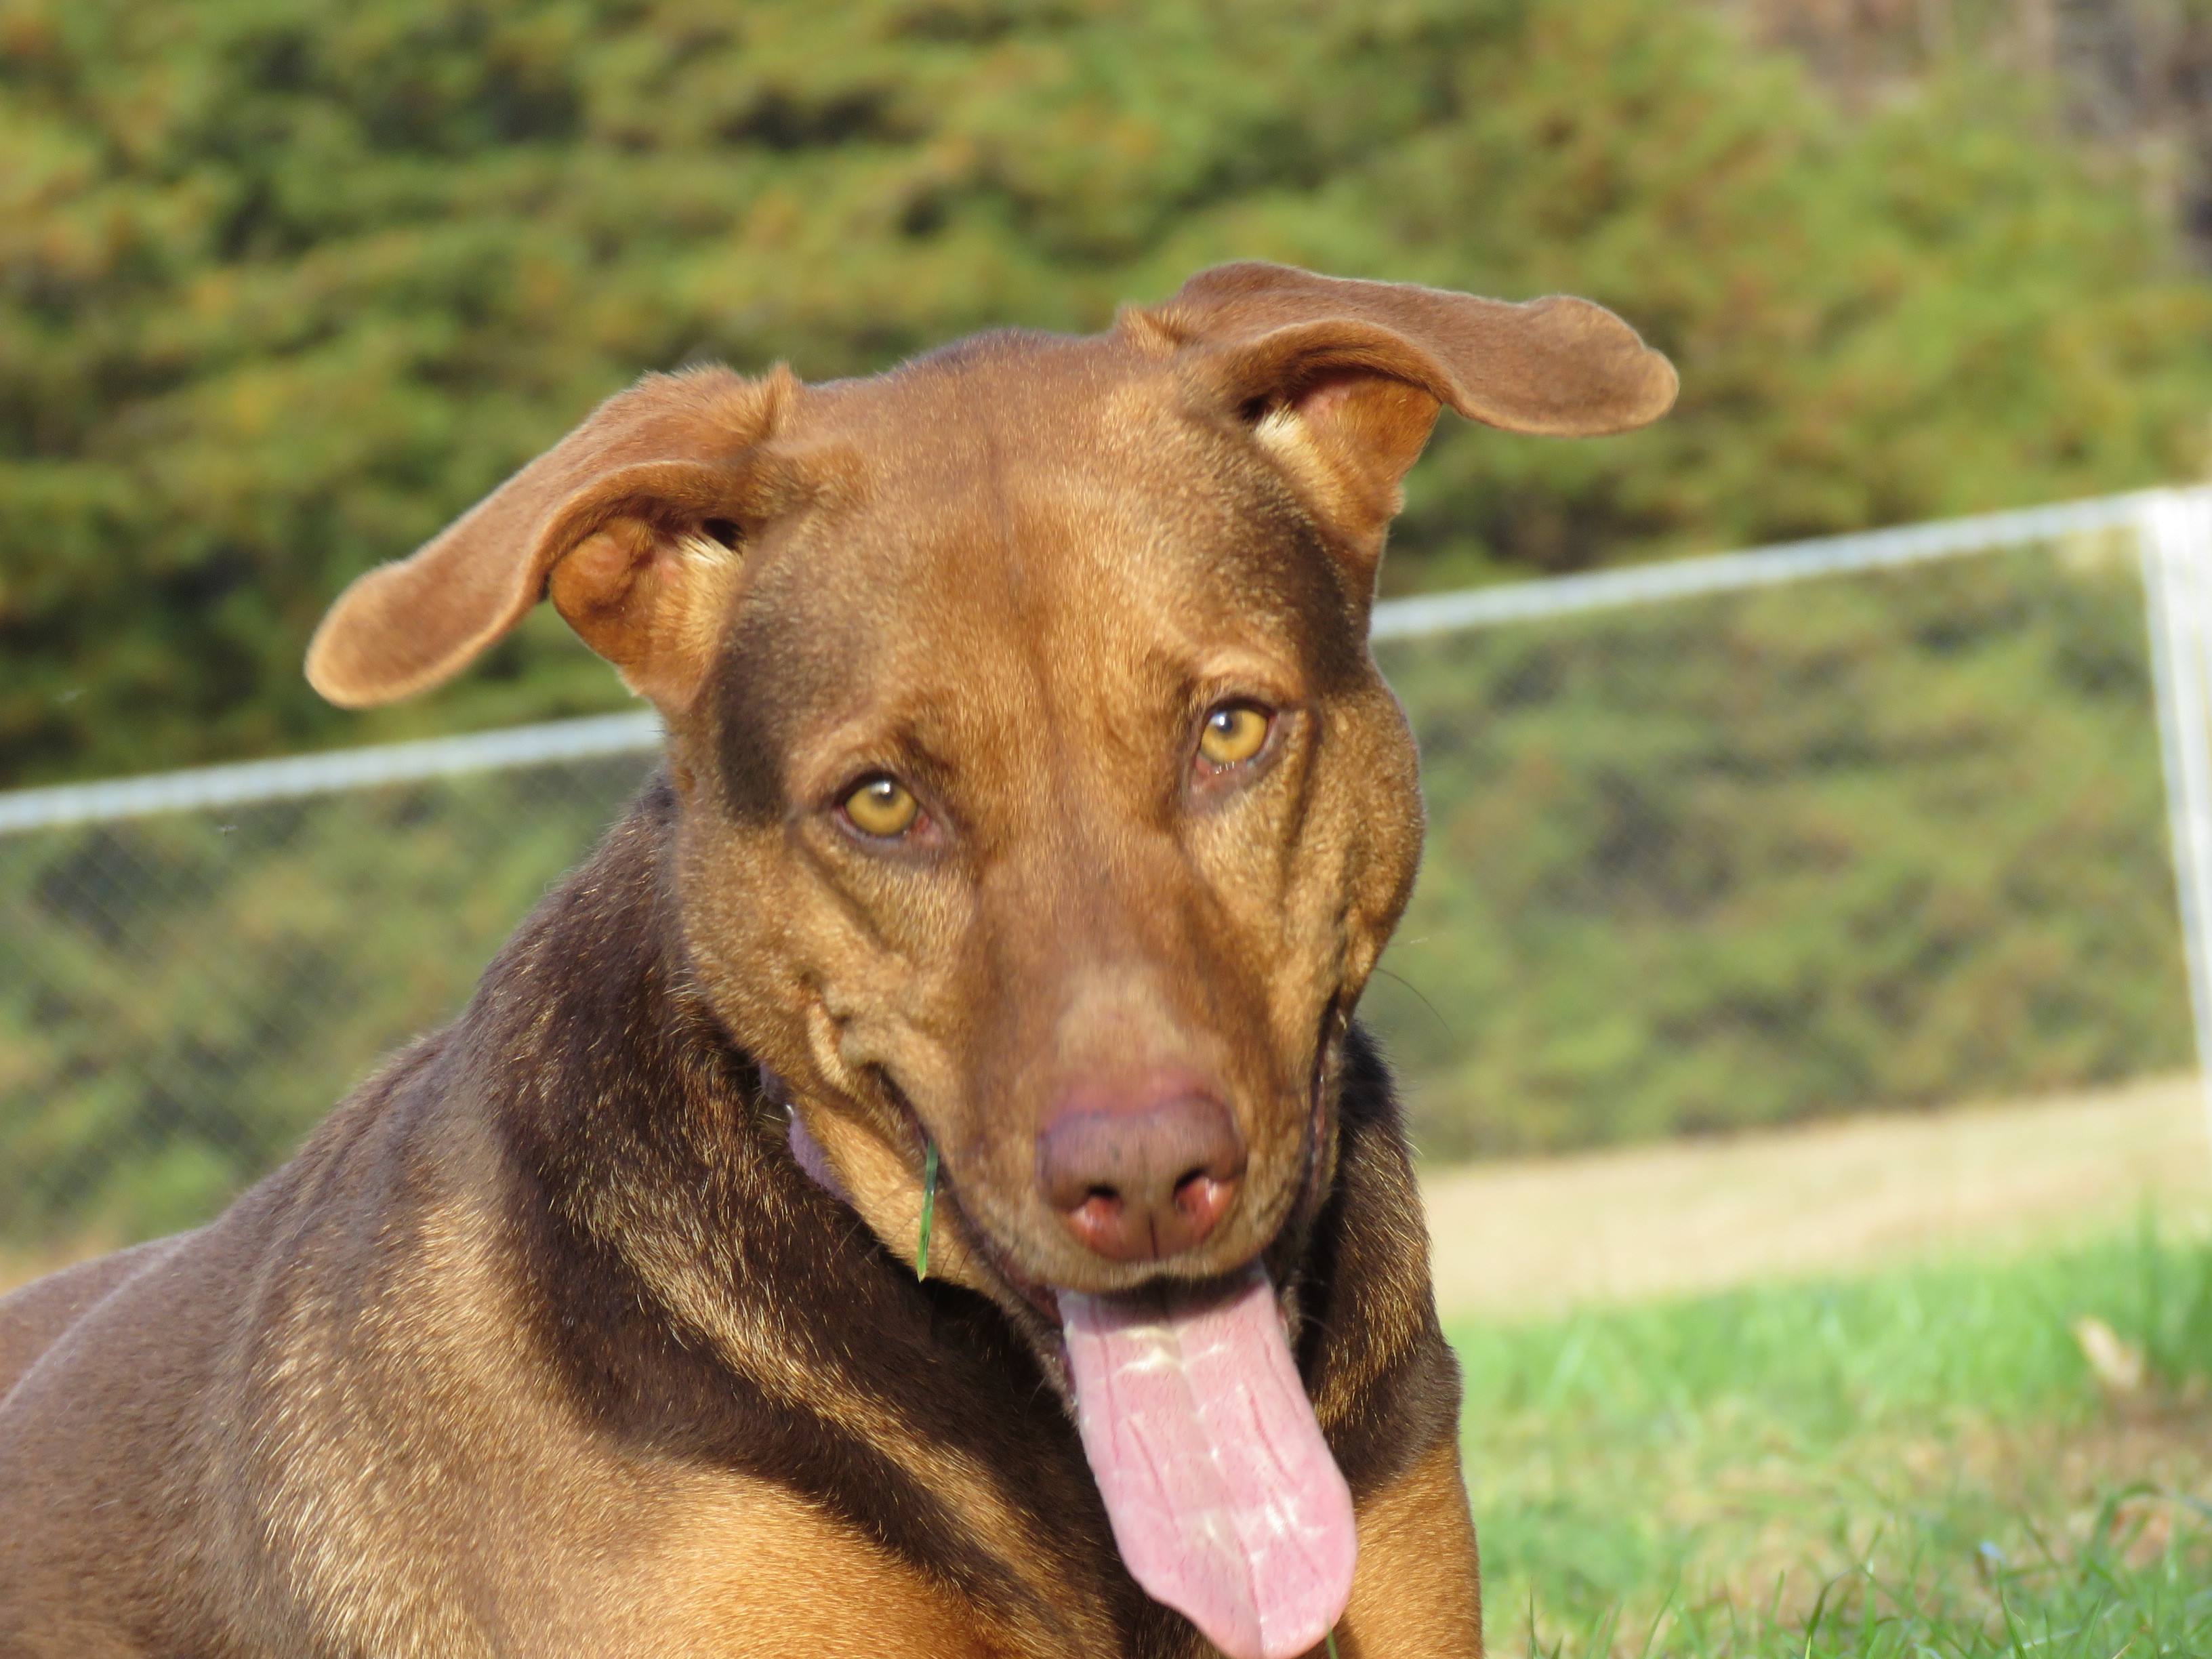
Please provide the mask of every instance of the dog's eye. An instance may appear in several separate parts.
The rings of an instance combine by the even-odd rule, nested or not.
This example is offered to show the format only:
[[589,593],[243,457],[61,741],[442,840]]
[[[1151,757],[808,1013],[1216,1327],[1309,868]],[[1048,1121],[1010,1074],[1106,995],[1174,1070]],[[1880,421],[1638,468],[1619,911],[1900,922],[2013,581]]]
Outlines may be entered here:
[[1249,761],[1261,750],[1268,735],[1271,721],[1267,711],[1249,702],[1234,702],[1217,707],[1207,714],[1199,738],[1200,755],[1214,765],[1224,768]]
[[913,827],[920,814],[920,805],[911,793],[890,776],[878,775],[863,781],[843,799],[842,808],[848,820],[866,836],[890,839],[902,835]]

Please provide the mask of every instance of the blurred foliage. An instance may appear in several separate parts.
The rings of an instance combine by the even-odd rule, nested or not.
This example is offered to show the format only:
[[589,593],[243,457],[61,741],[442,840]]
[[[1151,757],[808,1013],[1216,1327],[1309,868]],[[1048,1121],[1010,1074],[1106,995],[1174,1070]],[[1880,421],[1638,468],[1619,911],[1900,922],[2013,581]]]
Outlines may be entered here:
[[1382,658],[1421,737],[1431,830],[1420,886],[1364,1009],[1402,1073],[1416,1142],[1430,1155],[1534,1151],[1782,1122],[1860,1107],[1930,1105],[2096,1084],[2188,1065],[2192,1054],[2138,584],[2116,538],[1795,586],[1390,645]]
[[519,921],[614,818],[653,758],[629,757],[0,837],[0,1239],[151,1237],[208,1219],[247,1182],[283,1160],[337,1101],[397,1046],[459,1012],[487,961]]
[[620,690],[542,616],[462,685],[422,707],[345,717],[315,702],[295,665],[319,611],[352,574],[408,550],[637,372],[706,357],[838,376],[993,323],[1096,328],[1121,298],[1158,299],[1205,264],[1249,256],[1515,296],[1572,289],[1615,306],[1681,363],[1682,407],[1651,433],[1577,445],[1451,430],[1415,476],[1389,581],[1407,587],[1637,557],[2125,487],[2195,469],[2212,384],[2212,289],[2184,273],[2136,165],[2067,140],[2031,82],[1964,57],[1873,108],[1843,107],[1797,64],[1712,11],[1659,0],[370,0],[337,9],[301,0],[0,0],[0,784],[82,775],[599,708]]

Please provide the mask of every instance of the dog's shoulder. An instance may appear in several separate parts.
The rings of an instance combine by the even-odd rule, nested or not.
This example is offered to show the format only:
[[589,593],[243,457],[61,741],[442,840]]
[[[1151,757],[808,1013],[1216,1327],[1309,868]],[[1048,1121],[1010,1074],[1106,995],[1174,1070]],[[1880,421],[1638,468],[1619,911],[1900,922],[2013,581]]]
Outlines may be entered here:
[[188,1234],[148,1242],[58,1269],[0,1297],[0,1402],[4,1401],[15,1384],[80,1318],[130,1279],[161,1260],[191,1236]]

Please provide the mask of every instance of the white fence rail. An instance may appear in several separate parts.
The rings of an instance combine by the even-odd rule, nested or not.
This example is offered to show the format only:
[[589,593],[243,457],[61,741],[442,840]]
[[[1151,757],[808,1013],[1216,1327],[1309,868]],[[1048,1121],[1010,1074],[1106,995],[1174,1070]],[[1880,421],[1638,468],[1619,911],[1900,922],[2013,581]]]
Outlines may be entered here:
[[2078,535],[2118,530],[2139,530],[2160,501],[2196,492],[2137,493],[1820,538],[1729,553],[1384,602],[1376,606],[1371,633],[1376,640],[1417,637],[1486,626],[1762,587],[1827,576],[1887,568]]
[[661,741],[658,716],[647,711],[537,724],[456,737],[382,744],[83,783],[0,793],[0,834],[289,799],[653,749]]

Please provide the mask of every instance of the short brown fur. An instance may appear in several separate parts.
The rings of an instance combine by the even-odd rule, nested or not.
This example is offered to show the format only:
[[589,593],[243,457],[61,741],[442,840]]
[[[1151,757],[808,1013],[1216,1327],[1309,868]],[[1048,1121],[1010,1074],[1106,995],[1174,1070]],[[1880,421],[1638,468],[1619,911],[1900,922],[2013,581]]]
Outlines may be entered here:
[[[282,1168],[207,1228],[42,1280],[0,1304],[0,1655],[1192,1655],[1203,1644],[1123,1570],[1071,1422],[1052,1298],[1268,1265],[1322,1426],[1354,1493],[1362,1549],[1340,1649],[1370,1656],[1480,1652],[1474,1540],[1457,1468],[1457,1374],[1435,1320],[1416,1191],[1385,1074],[1350,1015],[1410,887],[1421,832],[1412,740],[1364,645],[1383,532],[1440,405],[1515,431],[1620,431],[1664,411],[1674,374],[1608,313],[1559,298],[1522,307],[1252,264],[1222,267],[1101,337],[982,336],[868,380],[812,386],[714,370],[647,378],[410,558],[367,574],[333,606],[308,657],[316,686],[349,707],[410,695],[456,673],[544,594],[667,722],[667,772],[504,950],[459,1019],[395,1058]],[[1040,1197],[1036,1148],[1058,1101],[1156,1073],[1193,1077],[1227,1105],[1246,1158],[1218,1225],[1158,1260],[1099,1255]],[[912,830],[871,840],[839,803],[873,775],[896,776],[920,804]],[[1267,747],[1215,769],[1193,746],[1210,708],[1266,710]],[[944,1156],[929,1280],[913,1274],[925,1144]]]

